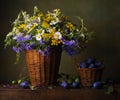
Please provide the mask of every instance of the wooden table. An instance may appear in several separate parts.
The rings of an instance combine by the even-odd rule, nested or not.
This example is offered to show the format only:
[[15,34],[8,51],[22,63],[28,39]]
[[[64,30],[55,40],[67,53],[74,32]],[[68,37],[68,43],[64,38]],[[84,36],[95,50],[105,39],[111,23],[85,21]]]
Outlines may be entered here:
[[15,88],[10,89],[4,88],[0,88],[0,100],[120,100],[120,86],[115,88],[117,92],[113,94],[105,94],[104,90],[102,89],[97,89],[87,88],[71,89],[65,89],[60,87],[52,88],[53,89],[47,88],[42,88],[37,90],[23,89],[13,89]]

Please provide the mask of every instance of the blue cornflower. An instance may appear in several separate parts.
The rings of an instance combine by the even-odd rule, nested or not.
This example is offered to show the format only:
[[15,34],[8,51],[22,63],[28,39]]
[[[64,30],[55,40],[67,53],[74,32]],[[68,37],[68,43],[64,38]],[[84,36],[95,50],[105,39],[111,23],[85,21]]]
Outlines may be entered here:
[[39,49],[38,51],[40,54],[44,56],[45,55],[43,51]]
[[31,44],[26,44],[25,48],[26,50],[30,50],[34,48],[35,44],[35,43]]
[[23,52],[21,51],[23,50],[22,47],[13,47],[13,51],[15,51],[17,53]]
[[76,45],[76,42],[73,40],[69,41],[65,41],[64,44],[69,46]]
[[21,42],[24,41],[24,36],[18,36],[17,38],[17,42]]
[[26,45],[27,44],[23,43],[21,45],[24,49]]
[[38,51],[41,55],[46,56],[48,56],[49,52],[49,48],[45,48],[44,51],[43,51],[39,49]]
[[31,40],[32,40],[32,35],[28,35],[24,36],[24,41]]
[[40,44],[44,45],[46,43],[44,41],[40,41]]

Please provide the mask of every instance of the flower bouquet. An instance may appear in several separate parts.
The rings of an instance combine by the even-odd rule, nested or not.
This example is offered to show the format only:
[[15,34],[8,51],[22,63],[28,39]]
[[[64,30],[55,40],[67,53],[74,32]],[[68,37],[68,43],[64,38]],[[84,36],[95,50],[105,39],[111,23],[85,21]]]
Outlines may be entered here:
[[16,52],[18,59],[19,57],[21,52],[25,50],[28,50],[35,49],[41,54],[45,56],[47,56],[50,52],[51,47],[55,47],[59,46],[63,48],[61,49],[64,50],[70,55],[73,55],[78,53],[85,45],[90,38],[91,34],[92,33],[88,32],[83,22],[83,19],[79,18],[80,22],[80,26],[78,26],[71,22],[68,18],[68,16],[66,16],[59,10],[61,9],[56,9],[51,12],[48,11],[47,14],[43,14],[35,5],[33,15],[29,15],[26,11],[23,11],[19,13],[17,18],[12,24],[13,27],[11,32],[9,32],[6,36],[5,42],[6,44],[5,46],[11,45],[13,46],[13,50]]
[[[12,23],[13,28],[12,29],[6,36],[5,42],[5,46],[9,46],[12,45],[13,47],[13,49],[16,53],[16,62],[18,62],[22,51],[26,51],[28,56],[27,57],[27,61],[28,63],[28,58],[33,58],[29,64],[30,66],[32,61],[34,64],[36,59],[40,60],[39,61],[39,63],[47,60],[44,64],[39,64],[35,66],[42,66],[46,65],[46,63],[50,64],[47,58],[49,58],[49,56],[55,54],[52,57],[55,60],[51,60],[52,62],[56,62],[55,59],[57,59],[61,60],[60,59],[60,58],[54,58],[55,55],[58,57],[58,54],[61,54],[61,51],[65,50],[67,53],[67,54],[72,55],[77,54],[83,49],[90,38],[91,36],[91,32],[88,32],[88,31],[83,22],[83,19],[79,17],[78,18],[80,22],[80,24],[79,26],[75,24],[69,20],[68,16],[66,16],[59,10],[61,9],[56,9],[50,12],[50,11],[44,14],[35,6],[34,9],[32,16],[25,11],[21,11],[18,15],[17,19]],[[44,68],[39,68],[35,70],[44,70],[41,72],[45,72]],[[32,54],[27,52],[31,51],[35,53]],[[37,58],[40,55],[42,55],[42,58]],[[31,55],[36,54],[37,56],[34,57]],[[61,62],[58,62],[58,66],[59,64]],[[39,59],[43,59],[42,61]]]

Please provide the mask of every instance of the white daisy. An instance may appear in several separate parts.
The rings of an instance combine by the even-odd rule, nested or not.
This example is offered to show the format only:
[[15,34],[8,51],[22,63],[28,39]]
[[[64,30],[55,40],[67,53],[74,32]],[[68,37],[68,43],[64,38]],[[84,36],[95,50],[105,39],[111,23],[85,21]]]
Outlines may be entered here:
[[55,32],[54,37],[56,39],[61,39],[62,37],[62,36],[60,32]]
[[37,41],[41,41],[42,38],[40,34],[38,34],[35,36]]

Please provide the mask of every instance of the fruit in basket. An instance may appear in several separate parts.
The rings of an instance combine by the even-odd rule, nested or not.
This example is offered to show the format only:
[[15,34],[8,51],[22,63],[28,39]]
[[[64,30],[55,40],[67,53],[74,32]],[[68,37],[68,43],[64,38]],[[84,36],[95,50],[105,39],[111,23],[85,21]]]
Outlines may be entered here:
[[95,68],[95,63],[94,65],[93,63],[89,65],[89,68]]
[[87,68],[87,66],[86,62],[81,62],[80,65],[81,68]]
[[95,62],[95,58],[89,57],[86,61],[87,64],[90,64]]
[[96,61],[95,64],[96,67],[101,67],[102,66],[102,62],[100,61]]
[[102,66],[103,65],[102,61],[96,59],[91,57],[90,57],[84,61],[80,63],[80,68],[97,68]]

